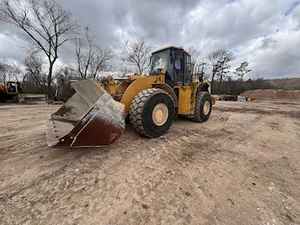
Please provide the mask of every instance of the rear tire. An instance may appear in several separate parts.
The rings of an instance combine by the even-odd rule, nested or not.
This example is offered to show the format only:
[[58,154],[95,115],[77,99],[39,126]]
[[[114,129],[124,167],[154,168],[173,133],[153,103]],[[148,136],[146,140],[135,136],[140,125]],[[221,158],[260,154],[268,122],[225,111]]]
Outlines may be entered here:
[[164,134],[168,131],[172,124],[174,118],[175,110],[175,106],[171,96],[164,91],[160,89],[154,88],[141,91],[134,99],[132,102],[129,113],[129,119],[136,132],[143,136],[150,138],[155,138],[160,136]]
[[194,114],[193,121],[198,122],[204,122],[208,120],[210,116],[212,109],[212,100],[210,94],[207,92],[199,91],[197,94],[196,98],[196,102]]

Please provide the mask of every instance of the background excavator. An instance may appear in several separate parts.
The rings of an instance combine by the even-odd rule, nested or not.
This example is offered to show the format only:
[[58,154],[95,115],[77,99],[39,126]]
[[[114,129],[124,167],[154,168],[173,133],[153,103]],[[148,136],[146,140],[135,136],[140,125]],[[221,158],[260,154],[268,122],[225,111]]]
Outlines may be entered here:
[[169,47],[158,50],[152,53],[151,60],[151,67],[149,75],[138,75],[123,79],[118,79],[108,78],[100,82],[89,80],[79,81],[71,84],[76,93],[56,112],[50,116],[47,138],[48,146],[55,146],[84,147],[107,145],[111,144],[119,138],[125,129],[125,121],[129,121],[136,132],[145,137],[152,138],[158,137],[166,133],[171,126],[175,116],[185,117],[196,122],[203,122],[208,120],[210,116],[214,102],[209,91],[209,84],[203,80],[203,74],[191,63],[191,57],[184,49],[175,47]]
[[21,91],[21,88],[19,82],[11,81],[7,81],[9,82],[1,83],[0,84],[0,102],[4,102],[8,101],[19,102],[19,95]]

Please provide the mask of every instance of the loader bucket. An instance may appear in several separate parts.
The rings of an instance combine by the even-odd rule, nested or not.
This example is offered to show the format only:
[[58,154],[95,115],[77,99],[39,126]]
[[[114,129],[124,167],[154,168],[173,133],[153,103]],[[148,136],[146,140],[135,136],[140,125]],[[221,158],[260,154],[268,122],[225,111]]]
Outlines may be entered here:
[[66,146],[71,147],[96,147],[111,144],[119,138],[125,129],[125,113],[124,105],[114,100],[99,84],[94,81],[88,80],[84,80],[71,84],[76,93],[61,107],[54,113],[50,117],[48,126],[47,139],[48,146],[53,147],[62,147]]

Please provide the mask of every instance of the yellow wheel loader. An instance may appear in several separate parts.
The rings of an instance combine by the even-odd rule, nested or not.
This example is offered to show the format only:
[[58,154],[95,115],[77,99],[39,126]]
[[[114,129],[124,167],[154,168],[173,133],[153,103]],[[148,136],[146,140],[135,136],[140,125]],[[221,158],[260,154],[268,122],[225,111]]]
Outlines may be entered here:
[[156,138],[166,133],[171,126],[175,116],[182,116],[191,119],[196,122],[203,122],[208,120],[212,110],[213,100],[210,95],[209,90],[209,84],[203,81],[203,77],[191,62],[191,57],[183,48],[169,47],[153,52],[151,58],[151,67],[149,75],[137,75],[124,79],[115,79],[111,77],[98,82],[90,80],[79,81],[71,85],[76,93],[56,112],[50,118],[47,138],[49,146],[89,147],[93,147],[111,144],[119,138],[125,129],[125,121],[129,121],[133,128],[142,136],[149,138]]

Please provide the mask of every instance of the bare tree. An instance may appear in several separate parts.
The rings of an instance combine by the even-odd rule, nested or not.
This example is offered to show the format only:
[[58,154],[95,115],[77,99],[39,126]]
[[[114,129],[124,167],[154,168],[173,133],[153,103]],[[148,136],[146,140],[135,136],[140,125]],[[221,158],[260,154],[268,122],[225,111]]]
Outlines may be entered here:
[[214,93],[214,84],[216,76],[218,76],[221,84],[223,82],[224,78],[229,71],[228,70],[230,67],[230,63],[233,59],[233,55],[230,51],[223,49],[219,49],[215,51],[214,51],[210,54],[209,54],[208,58],[211,63],[212,67],[211,86],[211,92]]
[[191,63],[197,65],[195,64],[199,64],[203,63],[201,55],[201,52],[195,48],[194,47],[190,47],[190,49],[189,47],[187,51],[191,56]]
[[200,51],[193,47],[191,47],[187,50],[191,57],[192,71],[194,75],[202,79],[208,79],[207,75],[205,71],[207,63],[202,55]]
[[244,78],[244,77],[253,70],[249,69],[248,70],[249,63],[245,61],[243,62],[242,62],[240,66],[235,69],[234,74],[236,74],[239,78],[242,82]]
[[97,77],[98,73],[104,70],[109,68],[109,61],[112,59],[113,55],[112,51],[110,49],[106,49],[98,48],[97,47],[95,57],[92,59],[90,68],[91,72],[91,77],[94,79],[98,79]]
[[146,44],[144,40],[136,40],[138,41],[131,42],[127,41],[125,44],[125,56],[122,60],[127,63],[128,63],[136,68],[138,73],[142,74],[149,68],[150,64],[151,49],[153,49],[148,45]]
[[[92,52],[93,50],[92,41],[90,37],[88,28],[86,28],[85,33],[85,39],[79,38],[76,39],[76,56],[78,67],[78,71],[82,79],[87,79],[89,66],[90,64],[93,53]],[[86,41],[88,46],[87,45],[87,49],[84,53],[83,50],[83,42]]]
[[22,79],[24,75],[24,74],[20,68],[20,66],[16,64],[14,64],[12,65],[13,69],[12,71],[14,80],[20,82]]
[[0,20],[1,20],[14,25],[24,32],[30,39],[34,45],[44,53],[48,60],[49,64],[47,79],[47,89],[48,97],[52,97],[51,88],[53,69],[59,55],[58,50],[70,39],[69,35],[75,30],[76,26],[71,19],[71,15],[66,11],[54,0],[26,0],[22,1],[12,0],[3,0],[0,7]]
[[27,83],[27,85],[36,87],[37,88],[43,91],[45,91],[47,87],[47,77],[42,71],[43,62],[40,56],[39,55],[40,52],[36,50],[35,51],[31,51],[25,59],[25,60],[24,64],[26,69],[26,73],[24,79]]
[[113,57],[112,52],[110,49],[103,49],[99,47],[94,44],[94,41],[89,32],[88,28],[85,29],[84,39],[80,38],[77,38],[76,43],[76,55],[78,71],[82,79],[93,78],[91,79],[96,79],[99,72],[107,68],[108,64],[108,63],[112,58]]
[[7,79],[7,75],[8,71],[7,65],[3,63],[0,63],[0,82],[1,82],[5,83]]
[[78,71],[71,67],[72,66],[65,66],[67,65],[63,66],[56,72],[55,77],[56,82],[55,83],[55,95],[54,99],[60,101],[65,101],[69,99],[74,93],[74,89],[71,86],[72,80],[76,80],[80,79],[78,76]]
[[18,81],[22,78],[23,74],[18,65],[11,63],[0,63],[0,82],[4,82],[15,80],[13,81]]

